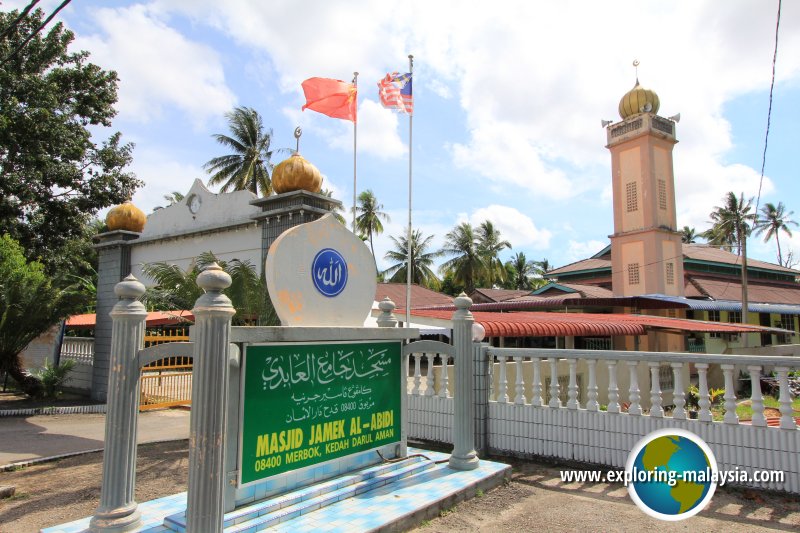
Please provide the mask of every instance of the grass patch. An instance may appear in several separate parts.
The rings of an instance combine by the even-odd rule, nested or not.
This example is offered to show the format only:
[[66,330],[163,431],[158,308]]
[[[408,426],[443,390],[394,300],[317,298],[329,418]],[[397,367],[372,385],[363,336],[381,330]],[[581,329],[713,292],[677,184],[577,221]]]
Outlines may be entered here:
[[27,493],[16,493],[13,495],[3,499],[2,501],[7,502],[22,500],[28,499],[31,495]]

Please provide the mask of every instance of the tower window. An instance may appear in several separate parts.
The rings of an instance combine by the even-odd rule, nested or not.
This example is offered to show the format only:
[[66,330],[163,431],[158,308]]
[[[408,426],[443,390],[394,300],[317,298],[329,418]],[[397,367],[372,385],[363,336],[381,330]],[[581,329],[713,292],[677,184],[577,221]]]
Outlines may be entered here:
[[658,194],[659,208],[663,210],[667,210],[667,200],[666,185],[666,181],[662,179],[658,179]]
[[627,265],[628,281],[628,285],[638,285],[640,282],[639,263],[631,263]]
[[637,211],[638,207],[637,190],[636,182],[630,182],[626,184],[626,208],[627,212],[632,212]]
[[666,283],[669,285],[674,285],[675,281],[674,270],[674,262],[666,262]]

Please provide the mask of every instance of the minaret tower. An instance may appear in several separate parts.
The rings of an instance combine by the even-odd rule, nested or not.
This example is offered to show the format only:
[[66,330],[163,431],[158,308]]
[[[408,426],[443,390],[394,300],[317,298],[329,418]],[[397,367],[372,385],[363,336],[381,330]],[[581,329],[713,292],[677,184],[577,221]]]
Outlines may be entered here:
[[657,116],[660,102],[656,93],[640,86],[637,75],[636,86],[623,96],[619,104],[620,122],[607,126],[607,148],[611,151],[613,195],[614,233],[611,237],[612,287],[614,296],[634,296],[646,294],[663,294],[673,296],[684,296],[684,286],[681,235],[677,229],[672,149],[677,142],[675,135],[676,121]]

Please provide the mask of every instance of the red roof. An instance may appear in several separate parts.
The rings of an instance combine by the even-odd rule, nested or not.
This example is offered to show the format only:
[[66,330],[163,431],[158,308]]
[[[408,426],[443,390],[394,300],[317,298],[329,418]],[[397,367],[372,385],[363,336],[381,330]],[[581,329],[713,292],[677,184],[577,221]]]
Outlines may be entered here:
[[[411,284],[411,309],[430,306],[445,306],[453,304],[453,298],[449,296],[415,284]],[[406,298],[406,285],[401,283],[378,283],[376,288],[375,301],[379,302],[388,296],[395,304],[399,308],[405,308]]]
[[[149,327],[172,324],[189,321],[194,321],[194,315],[189,311],[183,310],[181,311],[162,311],[148,312],[146,320],[146,326]],[[66,326],[73,328],[94,328],[96,324],[96,315],[92,313],[90,314],[83,314],[71,316],[67,320]]]
[[[648,315],[529,312],[499,313],[477,311],[472,313],[475,320],[485,328],[487,337],[497,337],[593,336],[644,335],[649,328],[704,332],[724,332],[731,333],[761,331],[758,326],[752,326],[661,317]],[[452,319],[453,311],[443,310],[412,310],[413,317],[447,320]]]

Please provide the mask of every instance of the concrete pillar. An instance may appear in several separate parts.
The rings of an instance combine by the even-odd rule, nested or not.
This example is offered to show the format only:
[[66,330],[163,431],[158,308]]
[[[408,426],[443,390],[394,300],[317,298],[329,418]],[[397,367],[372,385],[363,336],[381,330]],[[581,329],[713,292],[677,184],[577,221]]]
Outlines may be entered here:
[[329,213],[342,204],[341,202],[319,193],[313,193],[303,190],[299,190],[257,199],[249,202],[261,209],[260,213],[252,217],[259,225],[262,231],[262,248],[261,265],[259,270],[263,269],[267,254],[270,246],[283,232],[297,225],[314,221]]
[[198,276],[197,283],[206,293],[197,300],[193,311],[195,322],[193,340],[194,341],[192,407],[190,422],[189,472],[187,504],[187,531],[209,533],[223,531],[225,484],[225,435],[227,416],[225,405],[228,395],[229,362],[228,349],[232,316],[235,312],[228,297],[221,292],[231,284],[231,277],[216,264],[212,264]]
[[376,320],[379,327],[396,327],[398,322],[396,316],[392,313],[396,306],[393,301],[387,296],[380,302],[378,307],[381,311],[381,315]]
[[138,386],[139,380],[138,350],[143,347],[144,332],[147,313],[145,307],[137,300],[145,293],[145,286],[129,274],[124,281],[116,284],[115,291],[119,299],[110,314],[113,324],[111,338],[111,371],[109,377],[103,465],[103,475],[99,506],[90,523],[91,531],[115,532],[128,531],[137,527],[140,522],[140,515],[134,497],[135,482],[137,421],[139,402]]
[[140,233],[121,230],[117,230],[98,235],[94,247],[98,253],[98,272],[94,355],[92,371],[91,398],[97,401],[106,401],[109,382],[109,372],[111,357],[111,348],[112,322],[109,314],[117,301],[115,294],[115,286],[131,273],[130,249],[132,241],[139,238]]
[[472,330],[474,319],[469,309],[473,301],[462,292],[454,301],[456,310],[452,318],[455,353],[454,418],[454,448],[449,461],[449,467],[458,470],[471,470],[477,468],[479,463],[474,443],[474,421],[475,413],[474,398],[475,394],[473,381],[474,373]]

